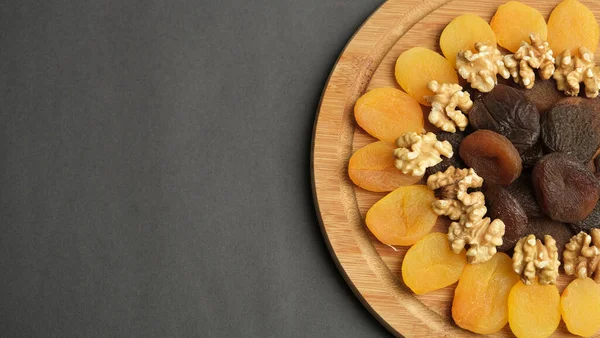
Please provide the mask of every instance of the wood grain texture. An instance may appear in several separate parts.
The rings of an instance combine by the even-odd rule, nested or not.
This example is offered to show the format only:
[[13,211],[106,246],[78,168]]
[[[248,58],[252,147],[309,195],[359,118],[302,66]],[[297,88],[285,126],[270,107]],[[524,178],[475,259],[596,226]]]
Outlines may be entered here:
[[[401,263],[407,247],[392,247],[381,244],[370,233],[363,222],[367,209],[386,194],[369,192],[354,186],[347,175],[348,160],[354,151],[376,140],[354,124],[353,107],[357,99],[369,89],[387,86],[399,88],[394,78],[395,59],[404,51],[417,45],[439,51],[439,35],[447,23],[460,14],[471,13],[477,14],[489,21],[502,1],[473,2],[466,0],[400,0],[386,2],[366,21],[345,48],[331,74],[323,94],[315,124],[312,155],[312,174],[315,202],[326,242],[341,272],[358,297],[374,316],[393,333],[398,336],[417,337],[459,337],[476,335],[459,328],[452,323],[450,310],[455,285],[421,296],[414,295],[403,283],[401,277]],[[559,1],[525,0],[523,2],[539,10],[547,19],[551,11]],[[600,12],[600,1],[581,1],[598,16]],[[446,232],[448,221],[441,217],[433,231]],[[562,322],[554,336],[570,336]],[[512,337],[508,324],[502,331],[493,336]],[[562,275],[558,284],[561,291],[571,279]]]

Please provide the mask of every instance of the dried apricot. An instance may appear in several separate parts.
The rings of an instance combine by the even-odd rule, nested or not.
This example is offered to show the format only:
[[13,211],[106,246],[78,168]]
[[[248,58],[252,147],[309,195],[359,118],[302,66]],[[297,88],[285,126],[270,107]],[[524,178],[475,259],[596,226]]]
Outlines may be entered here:
[[366,146],[355,152],[350,158],[348,168],[348,173],[351,180],[358,186],[369,191],[380,192],[389,192],[401,186],[416,184],[423,176],[415,176],[404,174],[395,167],[394,145],[383,141],[377,141]]
[[422,109],[418,102],[408,95],[400,90],[388,87],[384,87],[371,90],[359,98],[356,103],[354,109],[354,115],[358,125],[371,135],[383,141],[391,142],[395,142],[398,137],[408,132],[422,133],[424,125],[424,119]]
[[435,80],[441,83],[454,83],[458,84],[458,75],[452,64],[445,58],[441,55],[429,49],[421,47],[414,47],[404,52],[398,57],[395,67],[395,74],[396,80],[402,89],[421,104],[427,106],[431,106],[423,96],[432,96],[435,94],[426,87],[430,81]]
[[568,223],[575,223],[583,220],[589,215],[596,205],[600,196],[600,189],[595,175],[583,164],[571,155],[563,153],[553,153],[545,156],[536,163],[532,172],[532,181],[537,200],[543,212],[555,220]]
[[593,12],[577,0],[564,0],[555,7],[550,16],[548,22],[548,42],[555,55],[559,55],[565,50],[571,50],[574,54],[580,46],[588,48],[593,53],[595,52],[599,41],[600,30]]
[[505,326],[508,320],[508,296],[511,289],[520,278],[512,269],[512,259],[504,253],[496,253],[491,259],[483,263],[466,265],[460,277],[456,288],[452,305],[452,316],[456,324],[462,328],[480,334],[491,334],[497,332]]
[[472,168],[482,177],[487,181],[505,186],[510,184],[521,174],[522,168],[522,162],[517,150],[507,138],[490,130],[480,129],[464,138],[459,149],[460,156],[467,165]]
[[552,80],[548,80],[536,79],[535,84],[531,89],[527,89],[518,84],[513,82],[512,86],[522,91],[525,96],[535,105],[540,116],[544,115],[547,110],[556,102],[565,97],[565,94],[557,89],[556,81]]
[[524,171],[513,183],[506,187],[506,188],[517,200],[525,212],[528,217],[543,217],[544,215],[536,199],[532,184],[530,171]]
[[508,299],[508,319],[511,330],[517,337],[538,338],[548,337],[556,330],[560,322],[561,317],[560,308],[560,295],[556,285],[540,285],[536,280],[530,285],[525,285],[522,281],[518,281],[510,291]]
[[437,220],[437,216],[432,209],[431,205],[435,200],[434,192],[424,185],[413,185],[400,187],[384,197],[373,205],[367,212],[365,221],[367,226],[374,235],[379,240],[384,244],[408,246],[413,244],[431,231]]
[[589,232],[592,228],[600,228],[600,202],[596,204],[596,205],[590,214],[586,218],[581,221],[570,224],[571,228],[577,233],[581,231]]
[[522,41],[529,41],[529,37],[530,33],[537,33],[545,41],[547,37],[547,27],[545,19],[538,10],[534,8],[517,1],[509,1],[504,4],[499,6],[495,14],[490,23],[491,28],[495,34],[498,44],[499,45],[514,53],[520,46]]
[[464,250],[459,254],[455,254],[450,247],[447,234],[435,232],[427,235],[413,245],[407,252],[402,263],[402,277],[406,285],[416,294],[423,294],[443,288],[456,282],[461,274],[466,264],[466,254]]
[[561,311],[562,317],[569,331],[576,335],[587,337],[594,335],[600,328],[600,285],[596,284],[592,279],[588,278],[583,279],[577,278],[570,283],[565,289],[561,297]]
[[440,47],[444,55],[454,67],[456,64],[456,58],[458,53],[465,50],[471,50],[475,53],[474,45],[478,42],[483,42],[491,46],[496,46],[496,36],[487,21],[474,14],[464,14],[453,19],[443,30],[440,37]]

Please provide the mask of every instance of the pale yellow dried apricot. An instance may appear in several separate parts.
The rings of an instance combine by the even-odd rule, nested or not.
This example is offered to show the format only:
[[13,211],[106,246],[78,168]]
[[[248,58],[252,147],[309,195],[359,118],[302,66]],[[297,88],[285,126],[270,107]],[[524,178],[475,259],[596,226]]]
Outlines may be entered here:
[[432,209],[431,205],[435,200],[434,192],[424,185],[401,186],[387,195],[373,205],[367,212],[365,222],[370,231],[373,233],[378,240],[385,244],[407,246],[413,244],[430,232],[437,220],[438,216]]
[[464,268],[455,291],[452,307],[452,316],[456,324],[462,328],[480,334],[492,334],[502,329],[508,321],[508,294],[520,278],[512,269],[512,259],[504,253],[496,253],[490,260],[479,264],[469,264]]
[[593,12],[577,0],[564,0],[555,7],[550,16],[548,22],[548,42],[555,56],[559,55],[565,50],[569,50],[574,54],[579,47],[583,46],[589,49],[593,53],[596,51],[600,34],[600,30]]
[[446,233],[435,233],[429,234],[420,240],[407,251],[402,263],[402,275],[404,283],[416,294],[423,294],[434,291],[455,283],[459,278],[466,264],[466,254],[464,250],[459,254],[455,254],[450,247]]
[[537,9],[517,1],[509,1],[504,4],[499,6],[495,14],[490,23],[491,28],[495,34],[498,45],[503,47],[514,53],[520,46],[523,41],[529,42],[529,35],[536,32],[543,40],[547,39],[548,28],[545,19]]
[[455,68],[456,66],[456,58],[458,53],[465,50],[469,50],[476,51],[474,47],[475,43],[479,42],[483,42],[490,46],[496,47],[496,37],[492,29],[488,23],[478,15],[472,14],[464,14],[453,19],[443,30],[440,37],[440,47],[444,55]]
[[403,90],[416,100],[423,105],[430,106],[430,103],[425,100],[423,96],[432,96],[435,94],[426,87],[430,81],[435,80],[439,83],[458,83],[458,76],[453,64],[441,55],[429,49],[422,47],[414,47],[402,53],[398,58],[395,67],[395,74],[396,80]]
[[587,337],[594,335],[600,329],[600,285],[596,284],[592,279],[588,278],[582,279],[579,278],[572,281],[565,289],[561,297],[561,309],[562,317],[569,331],[576,335]]
[[419,182],[422,176],[414,176],[407,174],[403,174],[400,170],[395,167],[395,159],[394,152],[396,145],[382,141],[377,141],[366,146],[356,151],[350,158],[348,168],[348,174],[353,183],[362,188],[370,191],[379,192],[387,192],[392,191],[400,186],[411,185]]
[[357,101],[354,108],[354,114],[357,124],[368,133],[378,139],[389,142],[395,142],[397,138],[408,132],[422,133],[424,125],[424,118],[422,109],[418,102],[410,96],[398,89],[389,87],[374,89],[361,96]]
[[557,328],[560,322],[561,317],[560,306],[560,295],[556,285],[540,285],[536,279],[531,285],[525,285],[522,281],[518,281],[510,291],[508,299],[508,319],[511,330],[518,338],[544,338],[550,336]]

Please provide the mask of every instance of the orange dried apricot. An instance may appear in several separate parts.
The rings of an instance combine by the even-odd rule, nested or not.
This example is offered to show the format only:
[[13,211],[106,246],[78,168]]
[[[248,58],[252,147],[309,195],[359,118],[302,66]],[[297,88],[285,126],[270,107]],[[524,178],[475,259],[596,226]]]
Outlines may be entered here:
[[430,232],[437,220],[438,216],[434,212],[431,205],[435,199],[434,193],[426,185],[414,185],[400,187],[387,195],[373,205],[367,212],[365,221],[367,226],[379,241],[385,244],[407,246],[413,244]]
[[508,301],[508,319],[511,330],[517,337],[538,338],[542,338],[550,336],[557,328],[560,322],[561,317],[560,306],[560,295],[556,285],[540,285],[536,279],[531,285],[525,285],[521,280],[514,285],[509,294]]
[[458,53],[465,50],[471,50],[475,53],[474,45],[478,42],[483,42],[490,46],[496,46],[496,37],[490,25],[483,19],[477,15],[473,14],[464,14],[453,19],[443,30],[440,37],[440,47],[444,55],[455,68],[456,66],[456,58]]
[[503,328],[508,321],[508,296],[511,289],[520,278],[512,269],[512,259],[504,253],[496,253],[491,259],[483,263],[467,265],[460,276],[452,305],[452,316],[456,324],[462,328],[480,334],[492,334]]
[[378,139],[389,142],[395,142],[398,137],[408,132],[422,133],[424,125],[423,111],[417,101],[405,93],[398,89],[386,87],[371,90],[359,98],[356,103],[354,109],[354,114],[357,124],[368,133]]
[[579,47],[583,46],[589,49],[593,53],[596,51],[600,34],[600,30],[593,12],[577,0],[563,0],[552,12],[548,21],[548,42],[556,57],[565,50],[570,50],[574,54]]
[[458,83],[458,76],[453,64],[441,55],[429,49],[422,47],[414,47],[402,53],[398,58],[395,67],[395,74],[396,80],[402,89],[421,104],[427,106],[431,106],[424,98],[424,96],[431,96],[435,94],[427,88],[427,84],[434,79],[440,83]]
[[582,279],[579,278],[572,281],[565,289],[561,297],[561,309],[562,317],[569,331],[576,335],[587,337],[594,335],[600,328],[600,285],[596,284],[592,279],[588,278]]
[[534,8],[517,1],[510,1],[499,6],[495,14],[490,23],[491,28],[495,34],[498,44],[512,52],[516,52],[523,41],[529,42],[529,35],[536,32],[543,40],[547,40],[547,34],[548,30],[546,22],[544,18],[538,10]]
[[423,177],[404,174],[395,167],[395,159],[394,152],[396,145],[382,141],[377,141],[366,146],[355,152],[350,158],[348,168],[348,173],[351,180],[358,186],[369,191],[380,192],[389,192],[401,186],[416,184]]
[[450,247],[447,235],[443,233],[436,233],[429,234],[420,240],[407,251],[402,263],[402,277],[406,285],[416,294],[423,294],[443,288],[456,282],[461,274],[466,264],[466,254],[464,250],[459,254],[455,254]]

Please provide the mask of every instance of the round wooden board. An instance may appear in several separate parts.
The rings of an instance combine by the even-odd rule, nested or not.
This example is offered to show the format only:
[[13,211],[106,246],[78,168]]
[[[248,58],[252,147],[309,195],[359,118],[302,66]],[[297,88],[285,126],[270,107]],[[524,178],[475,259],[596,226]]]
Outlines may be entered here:
[[[474,13],[489,21],[499,5],[505,2],[500,0],[477,2],[466,0],[398,0],[385,2],[364,24],[347,45],[334,68],[324,91],[315,124],[312,154],[312,174],[315,201],[324,236],[334,259],[346,280],[360,300],[381,323],[397,336],[418,337],[441,337],[476,336],[453,325],[450,311],[455,285],[421,296],[414,295],[403,283],[401,277],[401,266],[406,247],[393,248],[382,244],[375,239],[364,225],[364,216],[371,205],[386,194],[365,191],[354,186],[347,176],[348,160],[354,151],[376,140],[354,124],[353,109],[356,99],[370,89],[389,86],[399,88],[394,78],[394,67],[397,57],[404,51],[412,47],[421,46],[440,52],[438,44],[441,31],[456,16],[467,13]],[[522,0],[527,4],[537,9],[547,18],[559,0]],[[598,17],[600,12],[600,2],[582,0]],[[448,222],[440,218],[433,231],[446,232]],[[570,336],[563,322],[553,336]],[[561,293],[570,279],[561,275],[559,286]],[[508,326],[494,336],[513,336]]]

